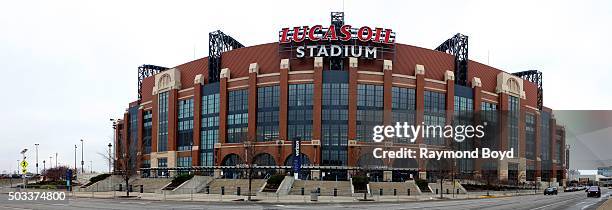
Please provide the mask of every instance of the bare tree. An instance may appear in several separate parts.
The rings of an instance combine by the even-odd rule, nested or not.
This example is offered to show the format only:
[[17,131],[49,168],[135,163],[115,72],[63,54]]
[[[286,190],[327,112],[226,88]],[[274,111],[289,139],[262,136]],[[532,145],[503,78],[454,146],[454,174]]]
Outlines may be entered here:
[[108,151],[104,152],[97,152],[97,154],[105,160],[105,165],[107,165],[110,171],[110,168],[112,168],[114,162],[113,159],[114,159],[112,153],[111,155],[111,151]]
[[132,147],[128,151],[124,151],[120,158],[118,158],[115,164],[119,170],[115,171],[121,175],[122,179],[125,183],[126,193],[126,197],[129,197],[129,180],[132,176],[137,174],[137,172],[141,165],[143,160],[143,155],[141,155],[141,151],[143,151],[143,147],[141,144],[138,150],[136,146]]

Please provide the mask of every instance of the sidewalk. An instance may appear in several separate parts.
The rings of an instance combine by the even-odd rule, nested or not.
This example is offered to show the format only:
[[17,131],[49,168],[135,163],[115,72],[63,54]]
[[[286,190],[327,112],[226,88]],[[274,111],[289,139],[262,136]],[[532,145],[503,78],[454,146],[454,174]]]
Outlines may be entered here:
[[596,209],[599,210],[607,210],[612,209],[612,198],[610,198],[600,206]]
[[[226,202],[239,201],[242,199],[247,199],[246,195],[239,196],[235,195],[205,194],[201,193],[187,194],[173,194],[143,193],[133,192],[129,194],[134,198],[122,198],[119,196],[125,196],[125,192],[76,192],[70,196],[76,196],[76,199],[81,198],[95,198],[118,199],[133,199],[157,201],[192,201],[215,202]],[[277,196],[273,195],[265,196],[252,196],[252,199],[262,203],[338,203],[357,202],[364,198],[361,196],[353,197],[343,196],[318,196],[317,201],[311,201],[311,195],[291,195]],[[380,196],[378,195],[368,196],[368,200],[378,202],[413,202],[420,201],[441,200],[439,195],[429,193],[425,193],[421,195],[397,195],[399,196],[387,195]],[[489,197],[486,196],[486,192],[480,192],[465,194],[458,194],[453,196],[452,194],[444,194],[443,200],[476,199],[528,195],[533,195],[534,191],[524,191],[519,193],[513,192],[491,192]]]

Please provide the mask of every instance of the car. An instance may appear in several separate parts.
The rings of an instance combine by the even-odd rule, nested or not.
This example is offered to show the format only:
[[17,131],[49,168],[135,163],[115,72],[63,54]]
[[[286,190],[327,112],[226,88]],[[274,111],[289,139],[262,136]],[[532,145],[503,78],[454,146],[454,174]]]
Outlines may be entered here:
[[572,192],[576,191],[576,188],[574,187],[566,187],[564,190],[564,192]]
[[558,191],[556,187],[549,187],[544,190],[544,195],[557,195]]
[[587,189],[587,197],[599,197],[597,198],[601,197],[601,190],[599,186],[592,186]]

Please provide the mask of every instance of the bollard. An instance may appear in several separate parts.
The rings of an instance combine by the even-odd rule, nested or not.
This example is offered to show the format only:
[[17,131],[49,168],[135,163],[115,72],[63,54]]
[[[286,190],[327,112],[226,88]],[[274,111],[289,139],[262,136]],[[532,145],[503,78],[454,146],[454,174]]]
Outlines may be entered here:
[[320,187],[317,188],[317,192],[320,196],[321,191]]
[[140,185],[140,193],[144,193],[144,185]]
[[397,196],[397,189],[393,189],[393,195],[396,196]]
[[411,192],[411,190],[409,189],[407,189],[407,195],[410,196]]
[[436,189],[436,196],[438,194],[438,190],[440,189]]
[[119,184],[119,190],[117,191],[122,191],[122,184]]
[[336,197],[337,197],[337,188],[334,188],[333,192],[333,196]]
[[225,193],[225,189],[223,185],[221,188],[221,195],[224,195]]
[[379,189],[379,195],[382,196],[383,194],[383,189],[381,189],[383,188]]
[[446,189],[446,194],[449,194],[449,189]]
[[302,196],[305,195],[305,191],[303,186],[301,189],[301,194]]
[[459,189],[456,189],[457,193],[456,191],[456,194],[459,194]]
[[242,188],[238,187],[236,189],[236,195],[239,196],[241,195],[241,189]]
[[206,194],[210,194],[210,186],[206,186]]

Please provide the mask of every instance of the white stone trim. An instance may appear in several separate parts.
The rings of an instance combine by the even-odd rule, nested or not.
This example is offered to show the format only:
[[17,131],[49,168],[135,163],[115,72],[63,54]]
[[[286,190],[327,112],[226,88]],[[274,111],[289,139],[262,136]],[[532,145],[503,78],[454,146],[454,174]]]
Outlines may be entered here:
[[279,81],[271,81],[273,82],[258,83],[257,86],[263,86],[273,84],[278,84],[281,82]]
[[481,90],[481,94],[482,93],[490,95],[497,97],[498,97],[498,94],[492,92],[484,91],[486,90]]
[[472,88],[478,87],[482,87],[482,83],[480,78],[476,77],[473,77],[472,80]]
[[241,85],[243,86],[239,86],[227,88],[227,90],[231,90],[242,89],[248,88],[248,85]]
[[288,59],[281,59],[280,64],[280,69],[285,69],[290,70],[290,60]]
[[152,95],[156,95],[159,93],[174,89],[180,90],[181,89],[180,76],[180,72],[177,68],[173,68],[159,73],[155,75],[155,82],[154,86],[152,90]]
[[397,77],[404,78],[413,79],[413,80],[417,78],[414,76],[409,75],[397,74],[392,74],[393,77]]
[[445,92],[448,90],[444,89],[442,89],[427,87],[423,88],[426,90],[433,90],[441,92]]
[[299,71],[291,71],[287,74],[293,75],[294,74],[314,74],[315,71],[313,70],[303,70]]
[[249,74],[252,73],[258,74],[259,68],[259,67],[258,63],[251,63],[249,66]]
[[505,72],[500,72],[497,76],[497,82],[496,93],[503,93],[524,99],[526,98],[526,95],[524,89],[523,83],[523,79]]
[[384,84],[384,81],[367,80],[357,80],[357,82],[373,83],[377,83]]
[[234,82],[244,80],[248,80],[249,78],[247,75],[246,77],[242,77],[233,79],[229,79],[228,82]]
[[481,98],[482,101],[485,101],[490,102],[496,104],[498,104],[498,102],[490,99],[485,98]]
[[321,57],[315,57],[314,60],[314,68],[321,67],[323,67],[323,58]]
[[270,73],[266,74],[258,74],[257,77],[260,78],[265,77],[276,76],[280,76],[280,73]]
[[352,68],[357,68],[358,66],[358,59],[353,57],[349,57],[349,67]]
[[314,82],[314,80],[312,79],[303,79],[301,80],[289,80],[288,82],[289,84],[293,83],[304,82]]
[[538,108],[527,105],[525,105],[525,107],[536,111],[540,111],[539,110]]
[[424,65],[418,64],[416,64],[415,67],[415,76],[418,75],[424,75],[425,73],[425,69]]
[[445,82],[449,80],[455,80],[455,76],[453,71],[447,70],[445,71],[444,80]]
[[402,86],[403,87],[415,87],[417,86],[412,84],[400,83],[392,82],[392,85]]
[[387,70],[392,71],[393,67],[393,63],[392,60],[383,60],[383,71]]
[[231,79],[230,72],[231,72],[229,68],[223,68],[222,70],[221,68],[220,77],[220,78],[224,78]]
[[444,81],[437,80],[433,79],[425,78],[424,81],[429,82],[437,83],[446,85],[447,83]]
[[190,88],[183,89],[178,91],[180,93],[192,90],[194,89],[194,87],[190,87]]
[[377,75],[384,76],[384,73],[382,72],[366,71],[357,71],[358,74],[362,74]]
[[195,96],[193,95],[187,95],[189,96],[184,96],[177,99],[177,100],[181,100],[189,98],[193,98]]

